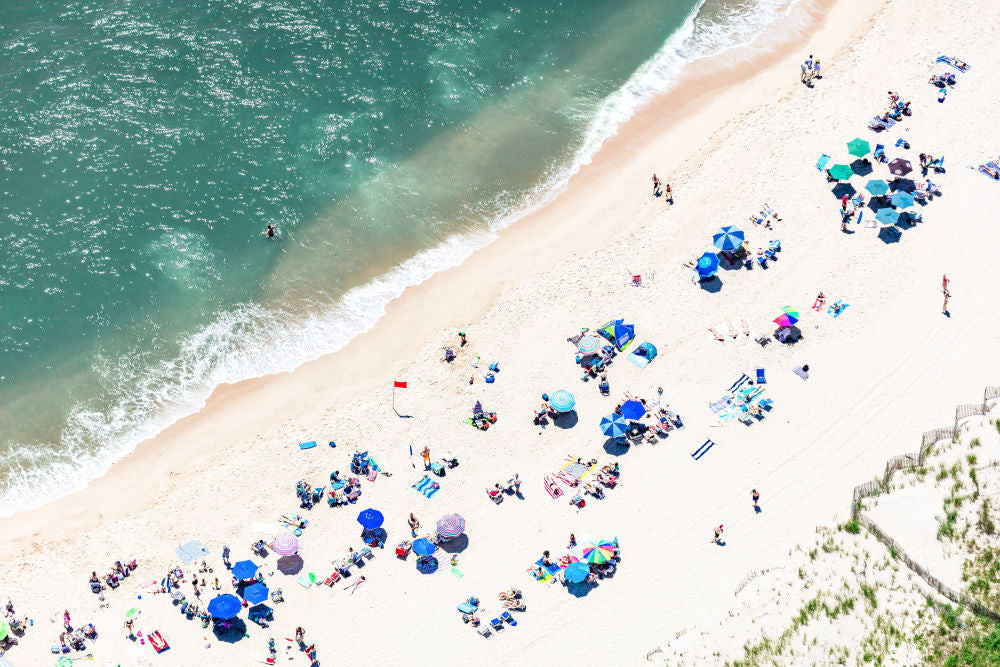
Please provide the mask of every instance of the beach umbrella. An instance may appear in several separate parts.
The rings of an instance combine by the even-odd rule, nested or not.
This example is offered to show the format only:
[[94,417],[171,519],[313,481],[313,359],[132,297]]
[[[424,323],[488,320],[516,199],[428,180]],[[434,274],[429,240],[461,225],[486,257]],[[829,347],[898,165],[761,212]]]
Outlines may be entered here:
[[279,571],[286,575],[294,575],[301,571],[304,564],[303,559],[297,555],[290,555],[279,558],[276,563],[276,566]]
[[847,143],[849,154],[859,157],[862,157],[868,154],[871,150],[869,142],[856,137],[855,139]]
[[585,336],[578,342],[578,349],[582,354],[587,355],[596,353],[600,348],[602,344],[601,339],[594,336]]
[[298,538],[293,535],[285,533],[276,537],[272,544],[272,550],[279,555],[293,555],[297,553],[299,549],[299,543]]
[[883,180],[879,179],[869,180],[865,187],[872,195],[879,196],[886,194],[888,192],[889,188],[888,184]]
[[565,568],[564,575],[567,580],[573,583],[579,583],[585,581],[590,574],[590,569],[588,563],[578,562],[571,563]]
[[59,658],[55,664],[56,667],[73,667],[73,659],[68,656],[63,656]]
[[646,414],[646,408],[640,401],[630,400],[624,403],[621,407],[621,415],[627,420],[635,421],[643,418]]
[[249,560],[243,560],[234,564],[232,568],[232,576],[239,581],[243,580],[252,579],[256,574],[260,566]]
[[222,594],[212,599],[207,606],[208,613],[215,619],[226,620],[233,618],[237,615],[242,607],[241,601],[235,596],[231,594]]
[[198,541],[191,541],[179,546],[175,550],[181,560],[185,564],[196,560],[209,554],[208,550],[204,547],[202,543]]
[[262,584],[257,583],[245,588],[242,595],[243,599],[253,606],[267,601],[269,594],[269,589]]
[[596,541],[585,544],[582,548],[582,554],[584,559],[587,563],[600,564],[610,561],[614,554],[614,545],[606,541]]
[[899,176],[904,176],[913,171],[910,161],[903,158],[896,158],[890,162],[888,166],[890,173]]
[[450,538],[456,537],[462,534],[465,528],[465,519],[457,514],[450,514],[441,518],[436,524],[437,533],[443,537]]
[[716,253],[712,252],[705,252],[697,261],[695,270],[700,278],[709,278],[717,273],[719,266],[719,259]]
[[13,663],[8,659],[6,657],[0,656],[0,667],[14,667]]
[[773,321],[781,327],[789,327],[795,325],[799,319],[799,315],[798,311],[791,307],[787,306],[781,308],[774,314]]
[[565,390],[559,390],[553,393],[549,402],[551,407],[558,412],[567,412],[572,410],[575,406],[575,398],[571,393]]
[[745,236],[743,231],[734,226],[721,227],[721,231],[713,236],[713,242],[716,248],[725,251],[731,251],[741,246],[745,240]]
[[9,636],[10,629],[8,621],[4,618],[0,618],[0,641],[4,640]]
[[365,529],[369,530],[380,527],[384,522],[384,518],[382,513],[372,508],[368,508],[360,513],[357,518],[358,523]]
[[845,164],[836,164],[828,170],[829,175],[836,180],[848,180],[854,173],[851,167]]
[[891,201],[893,206],[900,208],[908,208],[914,205],[915,201],[913,195],[904,191],[897,191],[892,197]]
[[132,618],[136,616],[139,612],[138,608],[134,607],[128,610],[125,614],[126,618]]
[[623,436],[627,430],[628,426],[623,416],[616,413],[607,416],[602,419],[600,426],[603,434],[613,438],[617,438]]
[[432,542],[424,538],[415,539],[412,545],[412,550],[417,554],[421,556],[428,556],[434,553],[437,549],[436,545]]
[[875,218],[883,225],[888,226],[896,224],[898,222],[899,212],[891,208],[883,208],[878,211]]

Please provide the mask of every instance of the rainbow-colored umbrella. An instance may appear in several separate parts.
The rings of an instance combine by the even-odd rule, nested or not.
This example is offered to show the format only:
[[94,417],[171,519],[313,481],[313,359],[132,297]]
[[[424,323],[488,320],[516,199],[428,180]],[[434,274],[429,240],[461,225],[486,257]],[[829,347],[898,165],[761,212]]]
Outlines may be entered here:
[[610,542],[603,540],[588,543],[583,546],[581,551],[584,559],[587,563],[600,564],[608,562],[614,556],[615,546]]
[[600,339],[594,336],[585,336],[578,342],[578,349],[582,354],[587,355],[596,353],[600,348],[602,343]]
[[795,325],[799,320],[799,315],[798,311],[791,307],[785,306],[775,313],[773,320],[779,327],[789,327]]
[[456,537],[464,532],[465,526],[465,519],[457,514],[452,514],[442,517],[437,523],[437,533],[443,537],[448,538]]

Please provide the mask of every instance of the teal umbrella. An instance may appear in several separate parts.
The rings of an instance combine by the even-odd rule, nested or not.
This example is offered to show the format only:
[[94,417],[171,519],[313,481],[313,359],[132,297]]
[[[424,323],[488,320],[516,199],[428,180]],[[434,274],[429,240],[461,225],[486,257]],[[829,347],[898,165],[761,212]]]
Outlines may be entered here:
[[878,196],[885,195],[889,190],[889,185],[883,180],[875,179],[873,180],[869,180],[865,187],[873,195]]
[[550,406],[558,412],[567,412],[572,410],[575,405],[575,398],[570,392],[561,389],[553,393],[550,400]]
[[855,139],[847,143],[849,154],[859,157],[862,157],[866,155],[871,151],[870,144],[866,141],[856,137]]
[[914,205],[915,201],[914,197],[910,194],[904,191],[898,191],[893,195],[891,200],[893,205],[898,208],[908,208]]
[[887,226],[896,224],[898,222],[899,212],[891,208],[883,208],[878,211],[875,218],[883,225]]
[[845,164],[836,164],[828,170],[829,175],[836,180],[848,180],[854,173],[851,167]]

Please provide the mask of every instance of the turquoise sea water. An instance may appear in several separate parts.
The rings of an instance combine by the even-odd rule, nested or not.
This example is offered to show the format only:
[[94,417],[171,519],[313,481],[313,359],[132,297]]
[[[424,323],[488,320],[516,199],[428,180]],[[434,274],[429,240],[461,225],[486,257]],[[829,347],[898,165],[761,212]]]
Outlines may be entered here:
[[[144,439],[197,408],[215,385],[287,369],[339,347],[372,324],[390,299],[440,269],[456,263],[565,180],[645,99],[668,88],[684,63],[748,40],[784,5],[738,0],[501,1],[491,0],[200,0],[180,4],[149,0],[46,0],[0,4],[0,515],[41,503],[33,489],[56,480],[65,493],[81,487]],[[268,241],[260,233],[268,223],[278,224],[278,238]]]

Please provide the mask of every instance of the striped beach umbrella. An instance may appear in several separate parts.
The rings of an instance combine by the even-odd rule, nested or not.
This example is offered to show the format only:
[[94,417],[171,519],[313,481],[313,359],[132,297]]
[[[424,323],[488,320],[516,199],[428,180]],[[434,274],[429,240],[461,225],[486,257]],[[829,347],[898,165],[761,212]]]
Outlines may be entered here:
[[578,342],[578,349],[583,355],[594,354],[599,350],[602,344],[601,339],[594,336],[585,336]]
[[600,425],[603,434],[615,439],[624,435],[628,428],[626,420],[620,414],[614,413],[603,418]]
[[552,394],[549,402],[551,407],[558,412],[567,412],[572,410],[575,406],[575,398],[571,393],[565,390],[558,390]]
[[437,523],[437,533],[443,537],[450,538],[456,537],[462,534],[465,528],[465,519],[457,514],[450,514],[441,518]]
[[773,320],[779,327],[789,327],[795,325],[799,320],[799,312],[792,307],[786,306],[779,309],[774,315]]
[[272,544],[272,550],[277,554],[285,556],[297,554],[299,549],[299,542],[298,538],[290,534],[284,534],[277,536]]
[[589,563],[600,564],[610,561],[614,554],[614,545],[610,542],[603,540],[588,543],[582,546],[582,554],[585,561]]
[[720,232],[713,236],[713,242],[715,247],[723,251],[731,251],[741,246],[745,240],[744,232],[735,226],[727,226],[721,228]]

